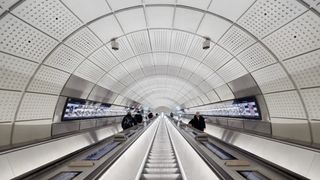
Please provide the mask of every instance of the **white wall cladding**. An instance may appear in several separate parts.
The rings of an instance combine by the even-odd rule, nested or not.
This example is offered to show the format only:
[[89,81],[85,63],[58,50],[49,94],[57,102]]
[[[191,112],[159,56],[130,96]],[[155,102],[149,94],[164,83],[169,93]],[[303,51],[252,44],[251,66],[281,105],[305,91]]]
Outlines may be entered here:
[[68,47],[64,45],[60,45],[59,47],[55,49],[45,61],[44,64],[66,71],[70,73],[72,73],[85,58],[82,55]]
[[218,74],[223,78],[226,83],[236,79],[239,78],[247,73],[246,69],[241,65],[237,59],[233,59],[219,69],[217,72],[217,74]]
[[17,117],[16,121],[23,120],[31,120],[35,119],[36,120],[41,119],[52,118],[53,116],[54,110],[59,96],[41,94],[31,93],[26,93],[23,98],[21,103]]
[[190,46],[193,39],[193,35],[191,34],[179,31],[173,31],[172,34],[171,44],[170,48],[171,47],[170,51],[173,52],[184,54],[186,54],[189,49]]
[[285,91],[287,92],[282,92],[278,93],[268,94],[264,96],[266,101],[268,105],[269,111],[271,117],[295,118],[306,119],[306,115],[301,101],[296,91]]
[[320,35],[319,31],[320,27],[320,17],[311,11],[309,11],[299,17],[262,40],[276,55],[280,60],[284,59],[303,53],[319,48],[320,48]]
[[31,60],[37,62],[42,62],[47,55],[58,43],[57,41],[53,39],[34,28],[17,18],[10,14],[8,14],[2,18],[0,22],[0,47],[1,51],[13,54],[17,56]]
[[21,95],[22,94],[21,92],[9,91],[0,90],[0,122],[10,122],[14,120],[14,115],[15,117],[16,110],[20,101]]
[[38,65],[37,63],[32,62],[6,54],[0,52],[0,69],[1,75],[0,82],[0,86],[2,89],[19,90],[23,90],[26,86],[29,81],[29,80],[35,71]]
[[59,95],[64,85],[68,79],[70,75],[70,74],[50,67],[42,65],[37,72],[33,78],[29,86],[28,87],[27,91],[34,92],[38,92],[51,94],[55,94]]
[[222,101],[225,100],[234,99],[234,95],[230,89],[226,84],[223,85],[217,88],[215,88],[215,91],[219,97]]
[[246,68],[249,72],[251,72],[264,67],[268,65],[272,64],[276,62],[276,60],[269,51],[265,48],[259,43],[257,43],[252,46],[248,48],[238,55],[237,57]]
[[149,43],[150,41],[148,36],[148,32],[146,31],[140,31],[136,33],[133,33],[127,36],[128,39],[135,53],[135,54],[139,54],[146,53],[151,51],[150,43]]
[[104,71],[99,67],[91,62],[92,61],[86,60],[75,70],[74,74],[82,78],[92,82],[95,83],[105,74],[105,71]]
[[171,28],[173,23],[174,9],[173,7],[148,7],[147,5],[146,11],[146,15],[149,28]]
[[310,89],[305,89],[301,90],[301,93],[305,103],[309,116],[310,119],[313,119],[320,120],[320,108],[319,104],[320,98],[320,88],[312,88]]
[[253,77],[256,81],[260,88],[263,93],[267,93],[279,91],[290,90],[295,88],[287,75],[279,63],[272,65],[254,72],[252,74]]
[[319,72],[320,66],[320,50],[318,50],[293,58],[288,60],[283,63],[286,68],[297,85],[301,88],[312,87],[319,86],[320,84],[320,70]]
[[86,57],[90,54],[95,50],[101,46],[102,46],[102,42],[87,28],[84,28],[77,32],[75,34],[68,38],[65,44],[82,54],[82,55]]
[[297,17],[301,14],[307,10],[303,5],[296,1],[288,0],[277,1],[271,0],[259,0],[239,19],[238,24],[239,24],[250,32],[254,34],[256,37],[261,38],[272,32],[288,22],[293,19]]
[[151,46],[152,46],[152,51],[156,52],[159,51],[169,51],[171,40],[171,31],[167,30],[149,30]]
[[183,29],[190,32],[195,32],[202,18],[203,14],[202,12],[195,11],[188,9],[180,8],[176,8],[175,16],[174,21],[174,28],[179,29]]
[[61,41],[72,32],[81,26],[83,24],[58,0],[39,0],[35,1],[25,1],[20,5],[12,11],[12,13],[30,24],[35,27],[39,29],[53,37]]
[[204,60],[203,63],[205,64],[215,71],[219,69],[219,68],[225,64],[230,60],[232,59],[232,55],[225,50],[219,46],[215,46],[212,50],[207,56]]
[[116,16],[118,19],[122,28],[123,28],[124,32],[127,33],[140,30],[142,29],[146,29],[146,25],[144,13],[143,8],[137,8],[139,9],[134,9],[125,11],[118,13],[116,13]]
[[112,52],[119,61],[123,61],[130,58],[130,57],[134,56],[133,50],[132,49],[127,39],[125,38],[127,37],[122,37],[118,39],[117,40],[118,44],[119,42],[119,50],[116,51],[112,50],[111,45],[110,43],[106,45],[108,49]]

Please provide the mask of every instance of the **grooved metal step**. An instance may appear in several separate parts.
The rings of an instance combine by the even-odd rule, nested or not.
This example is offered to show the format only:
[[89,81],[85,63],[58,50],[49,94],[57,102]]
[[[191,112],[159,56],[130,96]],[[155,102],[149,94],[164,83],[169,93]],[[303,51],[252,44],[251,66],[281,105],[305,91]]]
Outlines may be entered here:
[[182,176],[180,172],[179,166],[170,140],[168,132],[165,125],[163,121],[160,124],[153,143],[149,153],[140,178],[142,180],[183,180]]

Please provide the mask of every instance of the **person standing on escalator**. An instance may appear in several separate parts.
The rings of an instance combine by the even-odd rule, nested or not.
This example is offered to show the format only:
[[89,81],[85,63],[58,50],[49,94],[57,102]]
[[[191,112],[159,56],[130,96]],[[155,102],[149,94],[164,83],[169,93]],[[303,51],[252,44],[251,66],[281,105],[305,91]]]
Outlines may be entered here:
[[191,126],[201,131],[204,131],[206,127],[205,121],[203,117],[201,116],[199,112],[196,112],[195,116],[194,117],[190,122],[189,120],[188,126]]
[[124,117],[121,124],[123,129],[124,130],[134,126],[134,125],[138,125],[137,124],[136,120],[132,117],[131,112],[128,112],[126,116],[124,116]]

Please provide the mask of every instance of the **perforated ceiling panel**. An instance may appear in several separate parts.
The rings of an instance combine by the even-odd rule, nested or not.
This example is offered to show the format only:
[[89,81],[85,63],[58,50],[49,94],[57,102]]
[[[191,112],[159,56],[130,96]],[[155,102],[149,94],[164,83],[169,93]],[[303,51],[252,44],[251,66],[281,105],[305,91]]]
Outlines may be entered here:
[[307,10],[303,5],[296,1],[288,0],[277,1],[273,0],[257,1],[239,20],[238,23],[239,24],[253,34],[259,38],[261,38],[272,32],[296,17],[297,17]]
[[143,8],[137,8],[139,9],[134,9],[121,12],[116,14],[116,16],[118,19],[122,28],[123,28],[124,32],[127,33],[143,29],[146,29],[146,23]]
[[191,43],[193,39],[193,35],[191,35],[191,34],[179,31],[173,31],[172,34],[171,44],[171,48],[170,51],[173,52],[184,54],[186,54],[189,49]]
[[[174,22],[174,28],[181,29],[183,29],[190,32],[195,32],[202,18],[203,14],[203,13],[197,11],[193,11],[188,9],[180,8],[176,8],[176,10]],[[187,18],[187,22],[186,20]]]
[[8,14],[2,18],[0,22],[0,47],[1,51],[6,52],[37,62],[41,62],[45,57],[58,43],[58,42],[42,33],[19,19],[10,14]]
[[33,92],[39,92],[51,94],[56,94],[58,95],[66,82],[70,75],[70,74],[64,72],[56,69],[51,68],[47,66],[41,66],[33,78],[27,90]]
[[235,26],[232,26],[222,38],[219,42],[219,44],[227,50],[234,55],[236,55],[241,52],[245,49],[251,45],[255,42],[255,39],[245,32],[239,28]]
[[93,53],[88,59],[89,59],[94,63],[105,71],[107,72],[108,71],[118,64],[119,62],[108,49],[105,46],[101,48]]
[[135,54],[139,54],[146,53],[151,51],[150,43],[149,43],[150,41],[148,36],[148,32],[146,31],[141,31],[136,33],[130,34],[127,36],[130,43],[135,53]]
[[320,106],[318,105],[320,100],[320,88],[311,88],[313,89],[309,89],[301,90],[301,92],[302,96],[306,105],[307,110],[309,115],[309,118],[314,119],[320,120]]
[[320,56],[320,50],[318,50],[288,60],[284,62],[284,65],[289,72],[295,82],[301,88],[312,87],[319,86],[320,78],[320,70],[319,72],[320,64],[320,60],[319,62]]
[[25,1],[20,5],[12,11],[12,13],[39,29],[53,37],[61,41],[72,32],[81,26],[83,24],[58,0],[39,0],[35,1]]
[[215,91],[221,100],[223,100],[234,99],[234,95],[228,86],[226,84],[224,85],[223,85],[215,89]]
[[210,48],[206,49],[203,49],[202,45],[205,40],[204,38],[197,36],[195,36],[192,42],[190,50],[188,52],[188,56],[190,56],[201,61],[203,60],[210,51],[212,49],[213,43],[210,42]]
[[29,80],[35,71],[38,65],[39,64],[29,61],[9,55],[2,53],[0,53],[0,70],[1,74],[0,83],[0,87],[3,89],[19,90],[23,90],[27,84]]
[[209,99],[211,103],[212,102],[215,102],[220,101],[219,97],[217,95],[214,90],[209,91],[206,95]]
[[26,93],[23,98],[17,117],[17,120],[27,120],[38,119],[53,118],[53,114],[57,100],[58,100],[58,96],[40,94],[30,93]]
[[278,117],[299,118],[306,118],[305,112],[303,108],[302,104],[296,91],[289,91],[285,92],[277,93],[265,95],[266,102],[267,102],[271,118],[272,117]]
[[118,80],[120,80],[125,76],[129,75],[125,68],[121,65],[119,65],[117,66],[110,71],[109,74],[113,76],[111,77],[113,77]]
[[21,95],[22,94],[21,92],[7,91],[0,90],[0,122],[4,122],[9,121],[9,122],[13,120],[16,112],[16,108],[17,108],[20,101]]
[[237,57],[246,68],[249,72],[251,72],[266,66],[272,64],[276,62],[276,59],[272,56],[270,52],[268,52],[266,48],[265,48],[259,43],[257,43],[252,46],[248,48],[240,54]]
[[215,71],[225,64],[230,60],[231,60],[232,56],[232,55],[225,50],[219,46],[215,46],[205,59],[203,62],[203,63],[207,65]]
[[240,64],[238,60],[234,59],[233,59],[219,69],[217,72],[224,80],[225,82],[229,82],[242,76],[246,74],[247,74],[247,72],[245,68]]
[[279,64],[275,64],[273,65],[272,65],[252,73],[252,75],[256,81],[260,88],[263,93],[267,93],[271,92],[287,90],[294,89],[294,87],[292,83],[283,69]]
[[87,56],[102,45],[101,41],[87,28],[84,28],[77,32],[66,41],[65,44],[69,46],[74,49],[80,53],[84,56]]
[[85,60],[76,70],[74,73],[76,75],[82,78],[92,82],[95,83],[105,74],[105,71],[104,71],[96,65],[91,62],[92,61]]
[[152,51],[156,51],[154,52],[161,51],[169,51],[170,47],[171,35],[171,31],[167,30],[150,30],[150,38],[152,49]]
[[53,52],[46,60],[44,63],[45,64],[62,70],[72,73],[85,58],[80,54],[68,47],[64,45],[62,45],[53,51]]
[[222,78],[215,73],[213,74],[206,80],[210,85],[211,86],[214,88],[216,88],[223,85],[224,83],[225,85],[225,83]]
[[285,59],[314,49],[320,48],[320,17],[311,11],[308,12],[299,17],[269,36],[262,41],[275,53],[277,57],[281,59]]

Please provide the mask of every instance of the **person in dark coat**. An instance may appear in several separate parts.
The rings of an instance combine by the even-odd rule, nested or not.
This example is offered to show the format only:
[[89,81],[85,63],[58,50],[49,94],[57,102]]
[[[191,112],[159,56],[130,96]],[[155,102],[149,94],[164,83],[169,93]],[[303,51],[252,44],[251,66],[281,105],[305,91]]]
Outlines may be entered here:
[[135,114],[134,118],[137,123],[142,123],[143,118],[141,114],[140,115],[140,111],[138,111],[137,114]]
[[204,118],[201,116],[199,112],[196,112],[195,116],[194,117],[191,121],[189,121],[188,125],[193,127],[201,131],[205,131],[204,130],[206,127]]
[[124,130],[129,128],[132,127],[137,124],[136,120],[131,116],[131,112],[128,112],[126,116],[124,116],[124,117],[121,124],[123,129]]
[[153,113],[151,111],[148,115],[148,118],[151,119],[153,118]]

